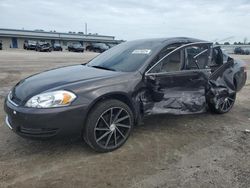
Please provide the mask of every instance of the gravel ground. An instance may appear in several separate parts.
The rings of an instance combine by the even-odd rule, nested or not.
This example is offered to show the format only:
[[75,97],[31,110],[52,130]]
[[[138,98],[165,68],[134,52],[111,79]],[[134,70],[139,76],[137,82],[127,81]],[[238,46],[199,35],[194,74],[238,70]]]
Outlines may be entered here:
[[[75,53],[63,52],[41,53],[32,51],[12,50],[8,51],[0,51],[0,103],[1,107],[0,114],[0,187],[88,187],[150,187],[182,187],[189,188],[204,187],[247,188],[250,184],[250,133],[245,133],[244,129],[250,129],[250,80],[244,88],[238,95],[236,104],[231,112],[223,115],[218,115],[207,113],[197,115],[175,116],[163,115],[146,118],[143,125],[137,126],[125,145],[121,148],[113,152],[104,154],[95,153],[84,143],[78,139],[39,141],[24,139],[12,133],[4,123],[5,115],[3,109],[4,97],[12,86],[19,80],[32,74],[53,68],[67,65],[83,63],[97,55],[96,53]],[[250,72],[250,56],[237,56],[248,62],[248,72]]]

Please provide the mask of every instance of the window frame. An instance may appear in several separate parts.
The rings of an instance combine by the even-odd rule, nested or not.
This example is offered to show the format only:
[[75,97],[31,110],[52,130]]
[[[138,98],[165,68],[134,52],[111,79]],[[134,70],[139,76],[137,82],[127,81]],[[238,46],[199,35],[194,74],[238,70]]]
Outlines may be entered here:
[[[161,59],[163,58],[161,58],[159,62],[157,61],[158,64],[151,70],[153,70],[155,68],[159,69],[156,67],[159,66],[160,66],[160,72],[152,72],[155,73],[166,73],[180,71],[184,66],[184,62],[183,57],[184,59],[184,53],[183,49],[179,49],[181,50],[178,50],[173,53],[168,56],[166,56],[167,54],[162,57],[165,57],[165,58]],[[169,62],[169,60],[171,59],[171,56],[172,55],[177,55],[179,60],[178,64],[177,62],[176,64],[178,68],[177,70],[163,71],[162,71],[164,66],[168,66]],[[167,58],[168,60],[166,63],[166,60]],[[170,59],[168,59],[168,58],[169,56],[170,58]],[[176,53],[178,54],[175,54]]]
[[[199,70],[205,69],[209,68],[207,67],[210,61],[211,55],[211,53],[212,45],[208,46],[207,44],[206,46],[207,48],[204,50],[193,56],[193,58],[195,61],[196,69],[195,68],[191,69],[187,69],[189,64],[189,62],[185,60],[188,60],[186,59],[185,59],[184,66],[184,70]],[[197,57],[198,57],[203,54],[206,53],[207,53],[205,68],[201,68],[199,62],[197,62]],[[190,47],[194,46],[199,47],[204,46],[204,45],[197,44],[195,45],[188,46],[184,48],[185,57],[186,58],[187,53],[187,49]]]
[[[153,69],[163,60],[172,54],[179,50],[182,50],[184,48],[195,45],[210,45],[210,49],[212,45],[212,43],[210,42],[196,42],[192,43],[184,44],[176,48],[175,49],[164,56],[159,60],[145,72],[145,76],[158,75],[167,74],[171,74],[175,72],[186,71],[194,71],[195,70],[181,70],[168,72],[151,73],[149,72]],[[209,61],[211,57],[210,56],[209,54],[208,61]],[[203,70],[201,69],[194,69],[196,70],[195,71],[200,70]],[[182,64],[181,66],[183,66]],[[184,63],[185,65],[185,62]]]

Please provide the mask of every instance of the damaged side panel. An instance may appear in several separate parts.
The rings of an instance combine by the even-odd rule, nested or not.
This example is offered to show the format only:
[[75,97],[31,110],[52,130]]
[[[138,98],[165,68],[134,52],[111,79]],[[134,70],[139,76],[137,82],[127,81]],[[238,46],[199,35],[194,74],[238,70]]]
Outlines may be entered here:
[[148,85],[147,89],[143,98],[140,99],[143,104],[143,110],[145,115],[158,114],[164,113],[173,114],[183,114],[200,113],[206,111],[206,98],[205,96],[209,73],[205,71],[179,71],[172,74],[171,73],[167,74],[153,76],[149,76],[146,81]]
[[225,113],[232,107],[236,96],[236,92],[243,87],[246,79],[246,74],[241,64],[228,56],[224,61],[223,53],[219,47],[213,47],[209,44],[205,43],[206,44],[196,44],[184,45],[175,49],[156,62],[145,74],[143,80],[143,86],[134,98],[140,105],[141,113],[143,115],[160,114],[189,114],[205,112],[209,107],[219,113]]
[[[227,63],[224,64],[220,67],[210,76],[209,81],[209,89],[206,96],[209,103],[214,106],[215,109],[219,109],[221,104],[222,106],[224,102],[229,96],[235,96],[237,90],[235,84],[234,75],[233,64],[234,66],[234,61],[233,59],[229,59]],[[232,97],[231,97],[230,100],[236,100]]]
[[200,113],[205,111],[205,103],[206,101],[204,93],[204,88],[200,88],[198,91],[194,91],[190,90],[185,92],[179,89],[180,88],[175,88],[175,90],[167,90],[167,89],[163,91],[164,93],[163,99],[159,102],[154,102],[151,98],[151,101],[143,101],[145,115],[158,114],[166,113],[169,114],[183,114]]
[[172,73],[162,74],[147,76],[145,80],[146,87],[137,94],[136,101],[140,103],[141,105],[143,115],[162,114],[188,114],[201,113],[207,111],[207,103],[214,105],[217,109],[222,103],[226,97],[236,93],[236,90],[234,82],[234,73],[233,68],[234,62],[232,58],[229,61],[221,66],[216,70],[212,74],[207,70],[180,71]]

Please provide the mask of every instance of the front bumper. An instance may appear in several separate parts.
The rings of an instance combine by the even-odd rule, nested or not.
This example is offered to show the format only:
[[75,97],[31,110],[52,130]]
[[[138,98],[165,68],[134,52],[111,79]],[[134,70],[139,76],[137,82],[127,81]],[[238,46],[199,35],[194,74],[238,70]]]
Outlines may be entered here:
[[81,135],[85,119],[86,113],[86,106],[82,105],[78,106],[71,106],[58,108],[44,109],[38,109],[16,106],[6,100],[5,101],[4,109],[7,115],[5,121],[7,126],[13,131],[19,135],[25,137],[41,138],[58,137],[72,136]]
[[27,49],[31,49],[32,50],[36,49],[36,46],[31,45],[27,47]]
[[73,51],[77,52],[81,52],[85,50],[81,48],[74,48]]
[[52,49],[48,48],[40,48],[40,51],[45,52],[46,51],[50,51]]
[[62,48],[61,47],[57,47],[52,49],[55,51],[62,51]]
[[8,116],[6,116],[5,121],[6,125],[12,130],[13,129],[9,122],[9,120]]

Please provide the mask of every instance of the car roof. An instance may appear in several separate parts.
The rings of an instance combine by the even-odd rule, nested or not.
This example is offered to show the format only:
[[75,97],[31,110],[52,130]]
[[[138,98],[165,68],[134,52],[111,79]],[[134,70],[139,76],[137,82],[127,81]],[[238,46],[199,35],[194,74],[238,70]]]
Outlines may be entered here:
[[186,44],[197,43],[201,43],[214,44],[211,42],[207,41],[193,38],[185,37],[174,37],[170,38],[161,38],[143,39],[132,41],[128,41],[131,42],[138,43],[139,45],[143,45],[143,43],[154,43],[154,45],[159,45],[159,48],[152,54],[152,58],[149,58],[145,64],[141,67],[139,71],[142,73],[143,73],[150,62],[151,62],[155,55],[157,55],[160,51],[163,48],[169,45],[176,44]]
[[173,37],[169,38],[156,38],[146,39],[142,39],[131,41],[132,42],[136,42],[140,43],[147,42],[165,43],[166,45],[170,44],[181,43],[192,43],[201,42],[208,43],[212,43],[212,42],[199,39],[186,37]]

